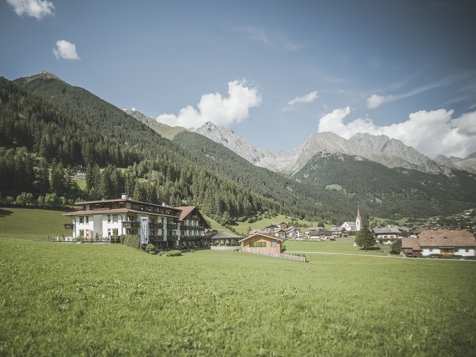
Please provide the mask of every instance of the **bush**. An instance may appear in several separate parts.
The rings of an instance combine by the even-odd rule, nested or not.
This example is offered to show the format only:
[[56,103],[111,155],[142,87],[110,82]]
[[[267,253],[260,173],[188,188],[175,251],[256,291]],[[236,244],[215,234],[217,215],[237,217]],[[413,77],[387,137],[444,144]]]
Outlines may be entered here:
[[145,247],[146,252],[151,253],[155,253],[155,246],[153,244],[149,243],[148,245],[147,243],[146,249]]
[[141,244],[140,237],[136,235],[122,235],[121,238],[121,243],[128,246],[138,249],[140,249]]
[[182,254],[182,252],[178,250],[172,250],[168,252],[166,252],[166,256],[169,257],[181,256]]

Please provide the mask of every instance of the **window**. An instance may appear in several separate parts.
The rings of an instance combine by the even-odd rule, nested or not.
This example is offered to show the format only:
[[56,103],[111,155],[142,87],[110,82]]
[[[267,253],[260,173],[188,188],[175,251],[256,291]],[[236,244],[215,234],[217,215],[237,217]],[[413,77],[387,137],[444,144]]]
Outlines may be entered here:
[[113,230],[113,235],[116,236],[118,235],[118,229],[113,229],[112,232]]
[[79,223],[82,224],[84,223],[84,218],[85,217],[81,216],[79,218]]
[[272,242],[271,245],[271,247],[275,248],[277,245],[277,243],[276,242]]
[[116,214],[112,216],[113,220],[113,222],[117,223],[118,221],[118,215]]
[[111,221],[111,215],[107,215],[107,222],[110,223]]
[[266,242],[251,242],[250,245],[250,247],[257,247],[255,248],[262,247],[266,247]]
[[89,216],[86,216],[85,219],[85,223],[88,224],[89,222]]

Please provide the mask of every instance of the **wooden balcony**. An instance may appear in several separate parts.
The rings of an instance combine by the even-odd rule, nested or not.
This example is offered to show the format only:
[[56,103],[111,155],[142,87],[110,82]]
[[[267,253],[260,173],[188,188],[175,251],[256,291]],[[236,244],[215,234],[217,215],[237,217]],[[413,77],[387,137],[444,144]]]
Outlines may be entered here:
[[123,221],[122,224],[123,228],[130,228],[128,229],[140,228],[140,222],[130,221]]
[[164,226],[163,225],[162,223],[149,223],[149,229],[160,229]]
[[64,225],[64,229],[69,230],[74,230],[74,224],[72,223],[64,223],[66,224],[62,224]]

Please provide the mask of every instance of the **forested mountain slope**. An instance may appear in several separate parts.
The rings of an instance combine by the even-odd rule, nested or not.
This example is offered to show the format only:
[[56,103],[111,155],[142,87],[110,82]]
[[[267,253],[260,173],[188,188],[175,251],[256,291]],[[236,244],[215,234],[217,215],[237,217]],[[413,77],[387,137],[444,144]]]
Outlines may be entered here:
[[341,195],[358,197],[360,205],[364,211],[388,217],[396,213],[406,216],[426,216],[447,214],[468,208],[473,208],[476,204],[476,175],[464,171],[454,170],[451,177],[441,174],[432,174],[410,169],[398,168],[389,168],[381,164],[360,157],[341,154],[318,153],[300,170],[292,177],[303,183],[311,184],[318,189],[328,188]]
[[[207,158],[198,153],[190,151],[162,137],[154,131],[122,111],[81,88],[73,87],[50,74],[43,73],[36,76],[19,79],[15,81],[55,106],[59,112],[66,111],[65,115],[83,124],[76,129],[77,135],[86,135],[90,132],[82,130],[83,127],[92,129],[95,133],[120,146],[124,146],[141,154],[142,161],[138,161],[127,170],[116,184],[106,185],[101,190],[96,187],[88,187],[90,195],[118,195],[122,192],[133,193],[136,199],[144,198],[153,202],[159,201],[177,205],[184,203],[200,205],[207,214],[231,217],[251,217],[263,211],[273,211],[297,216],[311,215],[315,212],[305,212],[295,200],[290,199],[289,202],[277,201],[270,197],[260,197],[259,193],[254,193],[243,183],[237,184],[228,179],[229,176],[219,174],[225,170],[212,170],[215,166],[206,165]],[[117,164],[105,173],[119,175],[115,169]],[[98,187],[100,181],[105,179],[97,178],[92,180]],[[63,132],[57,127],[58,136]],[[98,168],[89,172],[99,172]]]
[[240,185],[248,188],[257,194],[272,199],[277,202],[283,207],[295,206],[302,209],[310,215],[325,218],[337,217],[342,220],[353,216],[356,211],[357,201],[354,197],[343,196],[339,197],[333,192],[297,182],[296,180],[287,178],[277,173],[255,166],[232,151],[204,136],[193,132],[184,131],[176,135],[173,141],[197,154],[196,160],[197,164],[232,180]]

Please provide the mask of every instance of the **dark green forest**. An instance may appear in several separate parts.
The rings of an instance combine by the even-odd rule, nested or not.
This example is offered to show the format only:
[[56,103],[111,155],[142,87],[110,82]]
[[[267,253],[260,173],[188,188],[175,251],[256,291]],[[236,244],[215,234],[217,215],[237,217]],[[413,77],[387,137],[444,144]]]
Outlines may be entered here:
[[318,153],[299,171],[293,177],[301,182],[315,187],[322,190],[331,185],[338,185],[343,188],[338,191],[333,190],[336,195],[358,197],[359,203],[362,210],[378,216],[391,217],[397,214],[403,216],[422,216],[445,215],[465,209],[472,208],[476,205],[476,177],[469,172],[454,170],[451,178],[441,174],[430,174],[415,170],[399,168],[390,168],[369,160],[341,154]]

